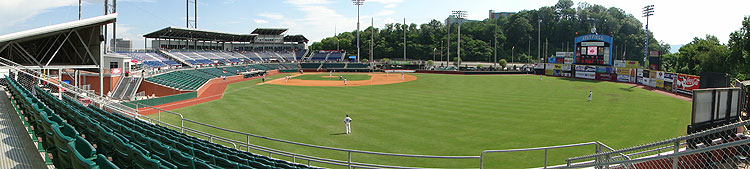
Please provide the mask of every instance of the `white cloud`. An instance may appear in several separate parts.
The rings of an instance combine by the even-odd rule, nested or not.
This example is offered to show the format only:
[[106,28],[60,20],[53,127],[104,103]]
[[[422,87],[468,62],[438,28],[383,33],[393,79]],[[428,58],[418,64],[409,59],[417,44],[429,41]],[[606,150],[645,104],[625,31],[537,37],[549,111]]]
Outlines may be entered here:
[[0,29],[1,29],[21,23],[23,23],[27,20],[37,15],[58,7],[77,5],[77,2],[73,1],[49,0],[33,0],[30,2],[27,0],[0,0]]
[[394,8],[398,6],[398,4],[389,4],[385,6],[383,7],[385,8]]
[[299,5],[321,5],[329,4],[333,3],[327,0],[286,0],[285,3],[288,3],[296,6]]
[[268,21],[260,19],[253,19],[254,22],[258,24],[264,24],[268,23]]
[[[332,33],[336,24],[339,30],[351,30],[356,29],[356,19],[346,17],[334,10],[326,6],[333,3],[327,0],[286,0],[284,2],[293,6],[299,11],[304,14],[296,19],[289,20],[287,24],[282,23],[282,25],[291,25],[291,29],[295,31],[304,32],[305,36],[312,41],[319,41],[324,37],[331,36],[331,34],[327,34],[328,30]],[[313,33],[309,30],[321,30]],[[299,25],[299,27],[295,26]]]
[[284,17],[284,15],[276,13],[260,13],[262,14],[258,14],[258,16],[267,17],[265,18],[274,19],[283,19]]
[[384,16],[391,15],[397,12],[394,11],[392,10],[383,10],[375,14],[375,16]]

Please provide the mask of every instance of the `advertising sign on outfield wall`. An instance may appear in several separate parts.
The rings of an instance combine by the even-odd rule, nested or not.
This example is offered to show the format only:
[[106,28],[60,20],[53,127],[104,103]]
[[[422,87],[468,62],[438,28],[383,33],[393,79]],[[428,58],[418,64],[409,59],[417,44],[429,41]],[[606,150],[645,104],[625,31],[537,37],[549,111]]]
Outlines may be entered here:
[[639,62],[635,61],[627,61],[626,63],[626,67],[629,68],[638,68],[639,66]]
[[596,68],[596,72],[599,73],[607,73],[607,67],[601,66],[597,66]]
[[554,67],[552,68],[555,70],[562,70],[562,64],[553,64]]
[[643,70],[641,69],[637,69],[637,73],[636,77],[643,77]]
[[554,64],[550,63],[546,63],[545,66],[546,64],[545,69],[548,70],[554,70]]
[[649,73],[650,75],[650,70],[643,70],[643,74],[642,77],[646,78],[650,78]]
[[596,73],[594,72],[575,72],[575,77],[579,78],[590,79],[596,79]]
[[565,71],[571,71],[571,69],[572,65],[568,64],[563,64],[562,66],[562,70]]
[[562,70],[553,70],[553,76],[562,76]]
[[575,60],[575,58],[564,58],[564,64],[573,64]]
[[681,90],[684,91],[691,92],[696,89],[699,89],[700,76],[695,76],[682,74],[678,74],[677,78],[675,81],[675,89]]
[[608,81],[614,81],[616,79],[616,75],[615,74],[607,73],[596,73],[596,78],[597,80]]
[[546,69],[545,71],[545,75],[549,76],[553,76],[554,74],[554,70],[552,69]]
[[645,76],[641,82],[642,85],[648,86],[650,82],[651,79],[646,77]]
[[667,91],[673,91],[673,82],[670,82],[664,81],[664,89]]
[[627,66],[625,61],[621,60],[614,60],[614,67],[621,68],[623,68]]
[[660,89],[664,89],[664,81],[662,80],[658,80],[657,78],[655,86],[656,87]]
[[629,82],[630,80],[630,75],[624,75],[618,74],[617,77],[617,81],[622,82]]
[[664,80],[665,72],[661,71],[658,71],[656,74],[656,79],[659,80]]
[[675,78],[676,74],[672,73],[665,73],[664,76],[664,81],[667,82],[671,82],[669,83],[673,82],[674,78]]
[[616,68],[616,74],[621,75],[630,75],[631,71],[630,72],[630,68]]

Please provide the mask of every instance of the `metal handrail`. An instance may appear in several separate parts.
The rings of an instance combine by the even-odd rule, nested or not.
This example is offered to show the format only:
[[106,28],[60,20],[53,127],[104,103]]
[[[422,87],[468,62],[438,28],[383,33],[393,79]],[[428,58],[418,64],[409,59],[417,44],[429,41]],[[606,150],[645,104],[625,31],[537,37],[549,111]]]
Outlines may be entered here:
[[480,153],[480,169],[484,168],[483,167],[484,157],[486,153],[491,153],[510,152],[531,151],[538,150],[543,150],[545,151],[544,164],[544,168],[547,168],[547,151],[550,149],[555,149],[573,147],[583,146],[590,145],[597,145],[597,151],[600,144],[600,142],[587,142],[585,143],[581,143],[564,145],[552,146],[543,147],[529,148],[514,149],[496,150],[486,150]]

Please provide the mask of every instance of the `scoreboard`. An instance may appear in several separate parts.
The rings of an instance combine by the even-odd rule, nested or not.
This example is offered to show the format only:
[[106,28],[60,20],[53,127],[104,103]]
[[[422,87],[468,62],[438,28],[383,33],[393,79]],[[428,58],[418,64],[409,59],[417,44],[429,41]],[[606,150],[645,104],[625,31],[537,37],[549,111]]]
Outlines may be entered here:
[[575,38],[575,64],[588,65],[613,65],[612,52],[612,37],[604,35],[594,34],[580,36]]

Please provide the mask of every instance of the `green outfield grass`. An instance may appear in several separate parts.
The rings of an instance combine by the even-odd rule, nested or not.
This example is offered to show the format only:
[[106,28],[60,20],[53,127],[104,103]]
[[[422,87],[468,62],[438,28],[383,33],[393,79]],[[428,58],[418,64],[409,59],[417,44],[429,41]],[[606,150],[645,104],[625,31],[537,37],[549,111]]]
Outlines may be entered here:
[[333,80],[337,81],[339,80],[339,76],[341,76],[346,79],[351,81],[364,80],[369,80],[370,76],[366,74],[347,74],[335,73],[331,74],[335,77],[323,77],[325,76],[329,76],[329,73],[323,73],[319,74],[306,74],[293,77],[293,79],[308,80]]
[[[230,85],[222,99],[176,110],[186,118],[234,130],[275,138],[310,144],[340,148],[394,153],[436,155],[478,155],[484,150],[525,148],[600,141],[614,148],[623,148],[677,136],[684,135],[691,110],[690,102],[619,83],[549,77],[539,80],[539,76],[513,75],[498,76],[492,75],[471,76],[457,75],[415,74],[419,80],[387,85],[347,87],[315,87],[268,85],[257,86],[258,80],[251,80]],[[479,160],[422,159],[406,157],[388,157],[354,153],[351,158],[356,162],[422,167],[465,168],[479,166]],[[516,168],[539,167],[543,165],[544,150],[501,154],[487,154],[485,168]],[[259,138],[250,138],[251,143],[280,150],[347,161],[347,153],[272,142]],[[594,145],[574,148],[558,149],[549,151],[549,165],[563,164],[566,157],[590,154],[594,152]],[[245,136],[203,127],[186,122],[184,126],[245,142]],[[353,134],[344,136],[344,114],[350,114],[354,120],[352,124]],[[179,117],[162,114],[162,120],[179,125]],[[593,91],[593,102],[586,102],[589,90]],[[333,167],[317,163],[311,163],[318,166]],[[272,156],[291,161],[291,158]],[[308,162],[297,159],[298,164]],[[282,74],[271,78],[282,78]]]

